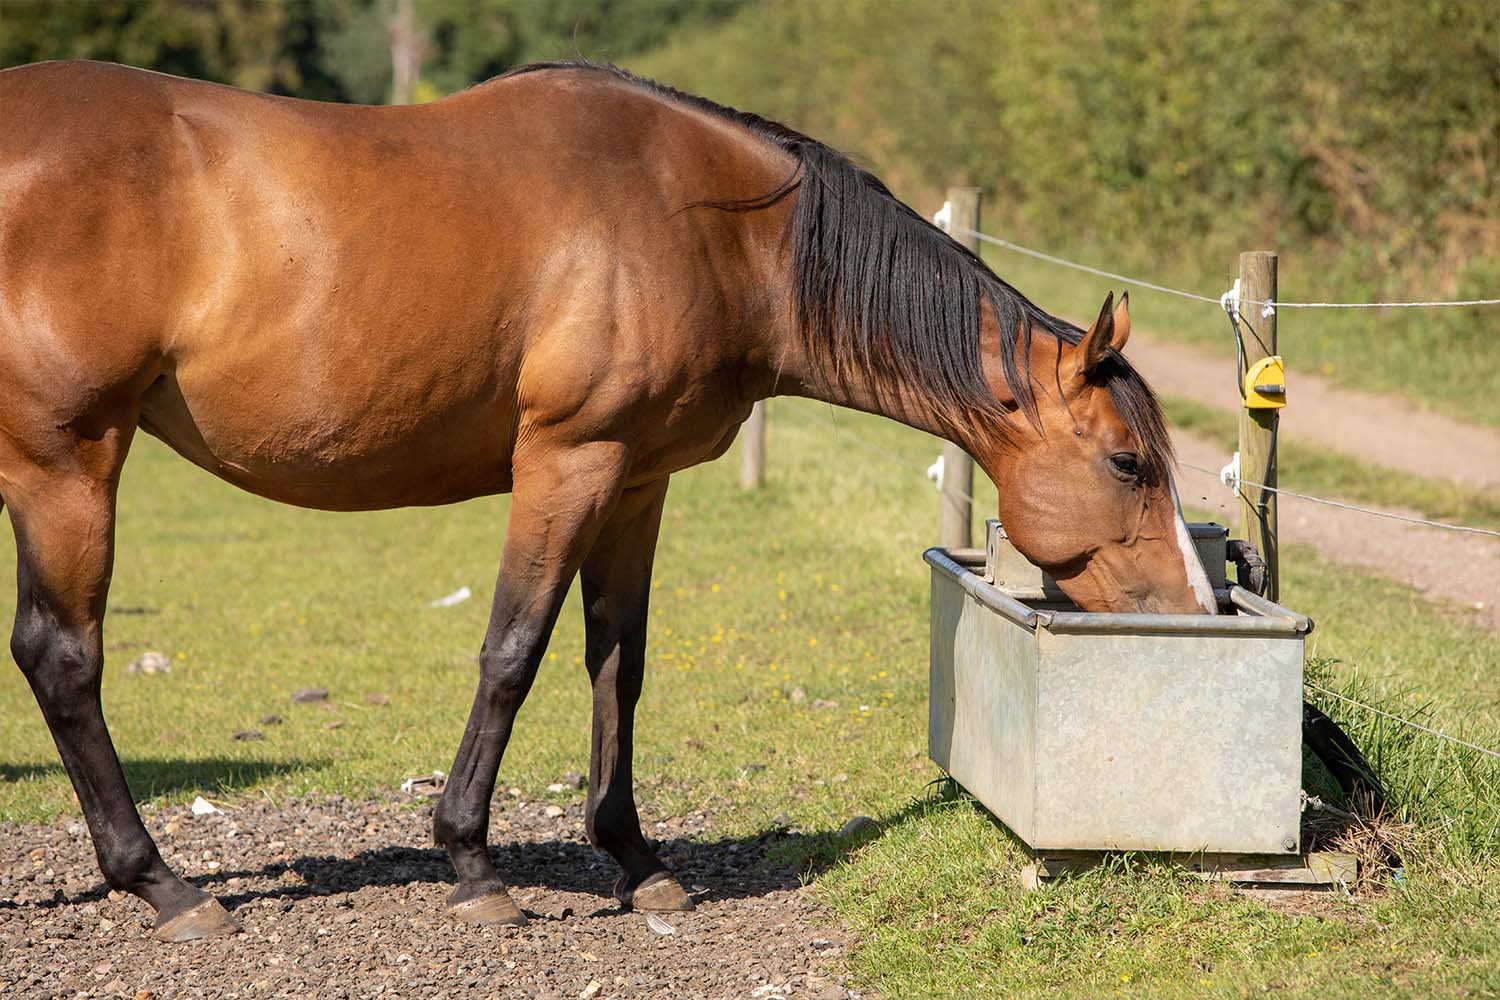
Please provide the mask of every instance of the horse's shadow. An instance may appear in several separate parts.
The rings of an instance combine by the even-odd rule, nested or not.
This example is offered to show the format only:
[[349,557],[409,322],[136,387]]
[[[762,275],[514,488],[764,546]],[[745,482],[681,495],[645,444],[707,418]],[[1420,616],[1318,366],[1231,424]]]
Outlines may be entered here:
[[[895,816],[851,838],[828,833],[806,835],[777,826],[751,836],[708,840],[678,837],[655,841],[657,852],[688,890],[703,901],[758,898],[774,892],[795,889],[874,837],[879,827],[896,820]],[[445,850],[433,847],[388,846],[347,856],[307,854],[293,859],[193,876],[186,880],[212,893],[230,910],[252,904],[346,894],[368,888],[432,884],[452,886],[456,877]],[[554,839],[493,844],[490,851],[502,876],[513,890],[538,890],[599,896],[599,914],[618,912],[611,890],[620,870],[607,854],[582,841]],[[52,909],[100,901],[108,892],[101,883],[86,891],[23,904],[0,899],[0,908]],[[272,885],[237,891],[228,886],[229,879]]]
[[[188,792],[214,797],[235,795],[265,779],[291,774],[301,770],[323,768],[330,762],[325,758],[304,758],[273,760],[248,760],[214,757],[200,758],[133,758],[122,761],[122,767],[134,799],[139,802],[158,798],[176,800]],[[19,764],[0,761],[0,782],[15,783],[62,776],[64,772],[60,763]]]
[[[451,886],[456,882],[452,866],[443,849],[390,846],[346,857],[309,855],[253,870],[224,871],[191,880],[214,893],[215,885],[236,876],[245,879],[281,878],[274,888],[219,895],[229,909],[259,900],[294,900],[305,897],[351,893],[370,887],[394,887],[425,883]],[[800,886],[803,872],[795,863],[768,858],[767,847],[794,836],[774,829],[758,836],[708,841],[682,837],[657,841],[657,852],[690,891],[695,890],[708,899],[752,898]],[[608,855],[584,842],[557,839],[492,845],[491,855],[511,890],[537,890],[600,896],[602,913],[616,910],[610,892],[620,870]]]
[[[936,799],[914,801],[852,832],[800,832],[778,824],[748,836],[704,839],[681,835],[655,841],[657,853],[690,892],[705,900],[758,898],[777,891],[794,889],[837,864],[888,829],[934,806]],[[288,860],[192,876],[186,880],[214,894],[230,909],[268,901],[285,901],[353,893],[366,888],[421,884],[454,885],[456,876],[445,851],[437,847],[395,846],[363,851],[353,855],[307,854]],[[596,895],[601,899],[600,913],[616,912],[611,890],[620,870],[606,853],[579,839],[557,839],[498,842],[489,848],[501,875],[513,889]],[[236,769],[261,767],[284,774],[287,763],[135,761],[129,770],[147,769],[158,781],[179,781],[181,791],[204,787],[202,775],[226,775],[225,763]],[[102,883],[86,891],[23,904],[0,899],[0,908],[48,909],[97,902],[108,894]],[[243,882],[259,883],[254,889],[240,889]]]

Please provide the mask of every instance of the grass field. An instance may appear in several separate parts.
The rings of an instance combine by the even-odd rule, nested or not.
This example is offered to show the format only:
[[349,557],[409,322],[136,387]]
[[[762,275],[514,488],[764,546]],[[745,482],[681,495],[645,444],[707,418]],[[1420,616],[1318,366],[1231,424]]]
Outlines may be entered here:
[[[861,937],[849,961],[861,982],[891,997],[996,995],[1240,995],[1278,988],[1303,996],[1481,994],[1500,987],[1500,773],[1482,762],[1329,706],[1374,754],[1418,831],[1402,888],[1290,909],[1232,897],[1155,869],[1107,872],[1026,896],[1014,884],[1022,856],[1014,841],[967,798],[930,784],[941,775],[925,757],[927,576],[919,555],[935,534],[936,496],[921,472],[938,451],[933,440],[882,421],[797,400],[772,404],[768,489],[753,496],[739,491],[734,458],[679,476],[668,503],[654,592],[651,663],[638,726],[637,771],[646,818],[705,808],[728,837],[766,830],[781,812],[810,836],[789,847],[812,860],[816,891]],[[233,491],[142,438],[125,472],[104,701],[132,785],[141,801],[188,801],[195,795],[369,795],[451,762],[469,703],[508,503],[500,497],[443,509],[338,516],[285,508]],[[1346,573],[1294,549],[1285,554],[1284,602],[1319,621],[1310,644],[1330,684],[1493,745],[1500,740],[1500,642],[1435,610],[1407,589]],[[502,783],[536,792],[570,770],[586,770],[589,721],[577,598],[567,606],[501,772]],[[0,822],[51,818],[75,808],[46,731],[18,670],[0,674]],[[882,834],[868,844],[841,843],[833,833],[855,812],[879,818]],[[128,677],[124,665],[147,648],[173,656],[171,675]],[[333,693],[326,704],[290,705],[292,690],[318,684]],[[466,584],[476,597],[449,609],[427,603]],[[232,734],[254,727],[267,739],[238,743]],[[12,539],[2,532],[0,563],[12,559]],[[993,489],[983,485],[979,509],[992,509]]]

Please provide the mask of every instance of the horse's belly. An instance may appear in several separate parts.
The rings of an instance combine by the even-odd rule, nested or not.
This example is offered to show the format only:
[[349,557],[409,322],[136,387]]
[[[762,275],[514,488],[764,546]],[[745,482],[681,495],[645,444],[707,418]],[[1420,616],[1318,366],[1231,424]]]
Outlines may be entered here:
[[186,392],[174,376],[163,376],[142,399],[141,426],[190,461],[245,490],[285,503],[325,510],[362,510],[449,503],[510,490],[513,420],[491,401],[469,400],[466,405],[367,405],[357,409],[343,406],[335,393],[315,399],[271,385],[216,385],[212,392],[195,392],[190,381]]

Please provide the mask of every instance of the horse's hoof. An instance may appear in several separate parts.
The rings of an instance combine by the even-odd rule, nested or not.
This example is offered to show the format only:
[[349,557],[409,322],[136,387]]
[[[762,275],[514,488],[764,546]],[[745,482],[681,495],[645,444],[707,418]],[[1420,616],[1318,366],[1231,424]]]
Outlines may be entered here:
[[501,891],[480,896],[449,905],[448,912],[458,922],[479,926],[525,926],[529,920],[508,893]]
[[626,889],[623,878],[616,886],[615,894],[624,907],[647,911],[693,911],[696,905],[670,873],[660,873],[649,878],[640,886],[632,890]]
[[164,921],[158,918],[153,934],[159,941],[176,943],[209,937],[232,935],[242,930],[239,924],[216,899],[211,897]]

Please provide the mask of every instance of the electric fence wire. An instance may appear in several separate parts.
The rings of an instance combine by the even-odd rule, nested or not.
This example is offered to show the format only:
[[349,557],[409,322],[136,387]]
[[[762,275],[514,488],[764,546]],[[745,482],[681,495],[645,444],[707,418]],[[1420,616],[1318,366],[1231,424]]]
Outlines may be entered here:
[[1500,752],[1459,738],[1409,719],[1401,717],[1323,687],[1313,682],[1304,680],[1304,686],[1312,690],[1403,725],[1493,758],[1500,758]]
[[[1384,518],[1430,527],[1500,538],[1500,531],[1472,526],[1453,524],[1400,514],[1395,512],[1369,508],[1301,493],[1280,487],[1274,487],[1247,479],[1236,479],[1236,484],[1310,502]],[[1223,473],[1183,461],[1178,462],[1183,467],[1206,474],[1223,482]],[[1240,490],[1236,489],[1237,494],[1248,501]]]
[[[973,237],[983,242],[1051,263],[1083,272],[1128,283],[1185,299],[1217,305],[1222,305],[1221,297],[1204,295],[1093,267],[1040,251],[985,233],[959,225],[952,225],[952,232]],[[1372,302],[1293,302],[1244,299],[1239,304],[1273,308],[1336,309],[1432,308],[1449,307],[1479,307],[1500,305],[1500,298],[1483,298],[1479,299]]]

